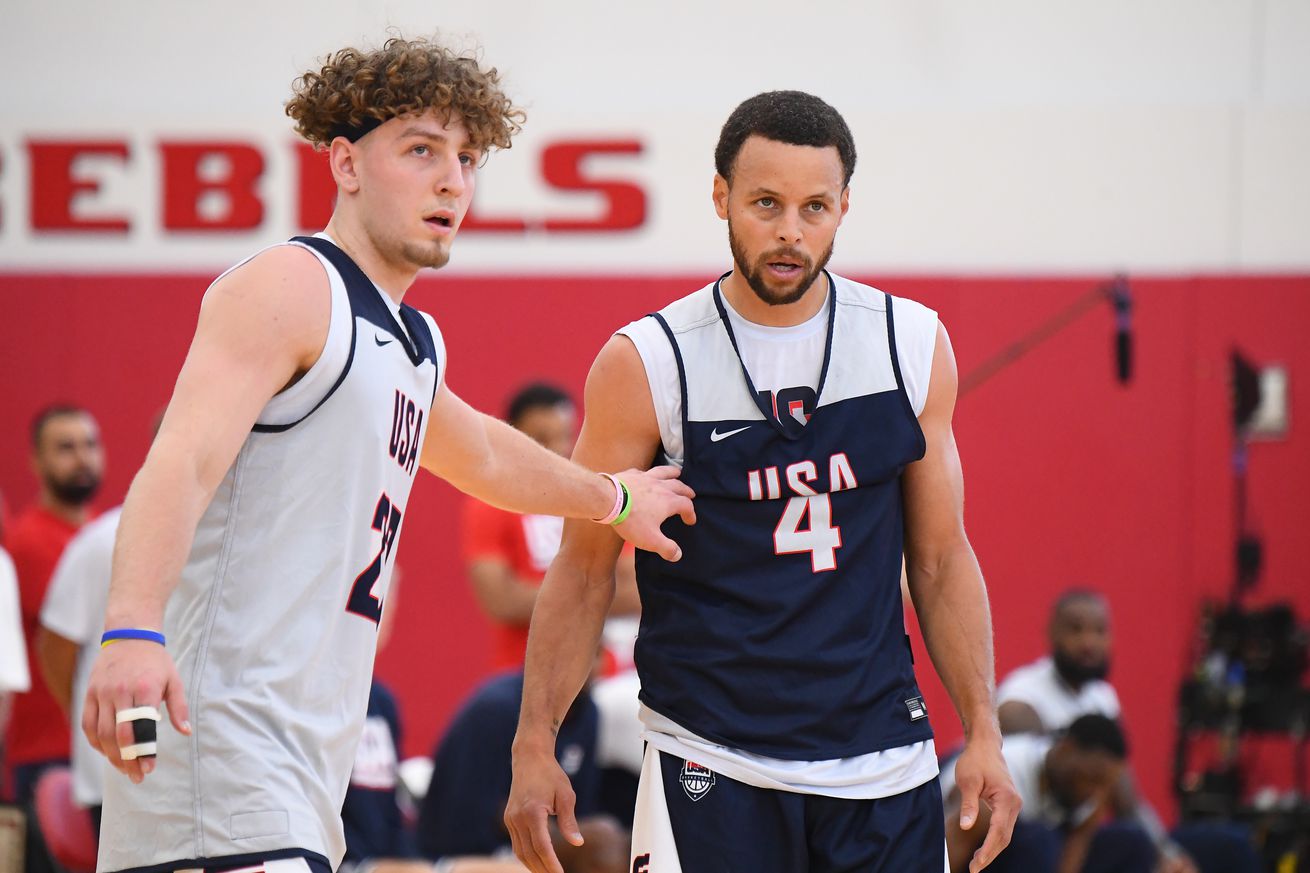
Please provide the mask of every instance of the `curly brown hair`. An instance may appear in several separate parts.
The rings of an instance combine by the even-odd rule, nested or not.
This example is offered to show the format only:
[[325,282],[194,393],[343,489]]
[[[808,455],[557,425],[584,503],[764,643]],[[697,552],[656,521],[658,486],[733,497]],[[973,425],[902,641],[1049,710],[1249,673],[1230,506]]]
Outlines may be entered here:
[[395,117],[417,114],[433,109],[446,110],[462,118],[474,146],[480,149],[509,148],[525,119],[525,113],[514,105],[502,90],[497,69],[483,68],[473,54],[459,53],[426,38],[408,40],[395,36],[373,52],[346,47],[325,58],[320,70],[306,72],[293,83],[294,96],[285,104],[286,114],[296,121],[296,131],[313,145],[324,147],[348,130],[368,129]]

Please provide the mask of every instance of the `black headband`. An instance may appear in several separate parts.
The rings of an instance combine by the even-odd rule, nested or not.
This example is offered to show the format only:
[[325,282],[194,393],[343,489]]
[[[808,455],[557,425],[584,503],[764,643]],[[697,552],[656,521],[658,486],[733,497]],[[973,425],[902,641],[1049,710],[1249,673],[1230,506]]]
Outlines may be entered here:
[[353,143],[382,124],[383,120],[371,116],[367,116],[357,124],[346,123],[337,125],[331,128],[328,133],[328,142],[339,136],[344,137]]

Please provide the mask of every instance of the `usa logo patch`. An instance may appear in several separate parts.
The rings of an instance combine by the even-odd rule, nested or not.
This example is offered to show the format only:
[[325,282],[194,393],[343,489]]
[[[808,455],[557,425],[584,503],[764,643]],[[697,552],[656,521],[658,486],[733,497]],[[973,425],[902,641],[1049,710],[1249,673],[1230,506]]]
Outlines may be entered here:
[[704,797],[715,784],[715,774],[707,768],[691,761],[685,761],[678,780],[691,801],[698,801]]

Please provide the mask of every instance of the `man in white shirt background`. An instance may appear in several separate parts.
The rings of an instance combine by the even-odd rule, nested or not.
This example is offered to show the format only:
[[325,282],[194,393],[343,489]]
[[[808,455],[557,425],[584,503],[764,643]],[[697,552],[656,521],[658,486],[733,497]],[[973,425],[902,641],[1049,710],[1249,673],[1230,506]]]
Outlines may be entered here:
[[30,686],[30,676],[23,641],[16,572],[12,560],[4,549],[0,547],[0,744],[2,744],[3,729],[8,720],[12,694],[28,690]]
[[[1109,680],[1112,638],[1109,604],[1099,592],[1075,587],[1061,594],[1053,605],[1048,626],[1050,654],[1014,670],[999,683],[997,692],[998,718],[1007,749],[1017,735],[1027,734],[1045,737],[1061,734],[1082,716],[1097,715],[1120,722],[1122,705]],[[1168,833],[1155,811],[1138,794],[1130,767],[1125,765],[1106,807],[1119,829],[1126,832],[1137,826],[1149,835],[1159,855],[1156,873],[1233,873],[1247,863],[1256,863],[1249,836],[1244,830],[1219,824],[1190,824]]]
[[[48,688],[74,728],[80,725],[86,689],[92,666],[99,651],[109,588],[113,549],[122,506],[107,511],[79,531],[69,543],[56,566],[42,606],[36,648],[39,665]],[[70,756],[73,796],[78,805],[88,810],[98,832],[103,792],[103,758],[93,750],[82,731],[73,729]]]

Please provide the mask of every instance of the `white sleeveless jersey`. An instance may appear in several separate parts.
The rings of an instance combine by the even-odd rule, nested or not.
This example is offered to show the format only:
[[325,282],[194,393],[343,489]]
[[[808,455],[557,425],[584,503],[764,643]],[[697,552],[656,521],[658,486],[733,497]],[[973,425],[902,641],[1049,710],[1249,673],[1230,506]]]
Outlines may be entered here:
[[[709,452],[731,450],[735,440],[749,437],[768,408],[784,432],[797,435],[820,406],[833,406],[867,394],[895,394],[901,383],[911,415],[918,417],[926,403],[938,324],[937,313],[913,301],[885,296],[882,291],[830,274],[831,292],[818,313],[803,324],[777,329],[750,323],[732,309],[713,283],[663,309],[659,318],[643,317],[618,331],[632,340],[642,358],[661,434],[661,461],[686,468],[688,432],[721,423],[709,436]],[[885,797],[915,788],[937,775],[936,749],[930,737],[860,754],[811,759],[756,753],[700,734],[671,715],[642,704],[638,715],[645,729],[642,736],[651,748],[699,763],[717,773],[760,788],[854,799]],[[901,630],[899,586],[885,596],[897,631]],[[750,389],[768,398],[758,400],[740,389],[743,366],[750,375]],[[895,300],[895,345],[889,345],[890,303]],[[705,518],[712,511],[698,483],[698,509]],[[720,624],[719,633],[740,640],[751,632],[726,630]],[[818,653],[800,651],[796,658],[815,661]],[[877,431],[877,416],[858,422]],[[679,610],[681,624],[688,625],[689,611]],[[841,426],[842,420],[829,418],[825,427]],[[768,464],[752,453],[750,463]],[[725,678],[727,687],[746,687]],[[744,719],[732,719],[739,729]],[[653,630],[643,623],[642,634]]]
[[98,870],[105,871],[235,866],[251,861],[303,856],[337,867],[345,851],[340,812],[366,712],[379,619],[394,565],[396,544],[445,361],[443,340],[432,318],[404,305],[397,315],[375,286],[345,254],[323,236],[292,240],[316,253],[330,280],[332,313],[327,344],[315,368],[265,408],[199,523],[187,564],[166,609],[165,632],[187,695],[193,732],[189,739],[161,722],[157,768],[140,786],[113,772],[107,778]]

